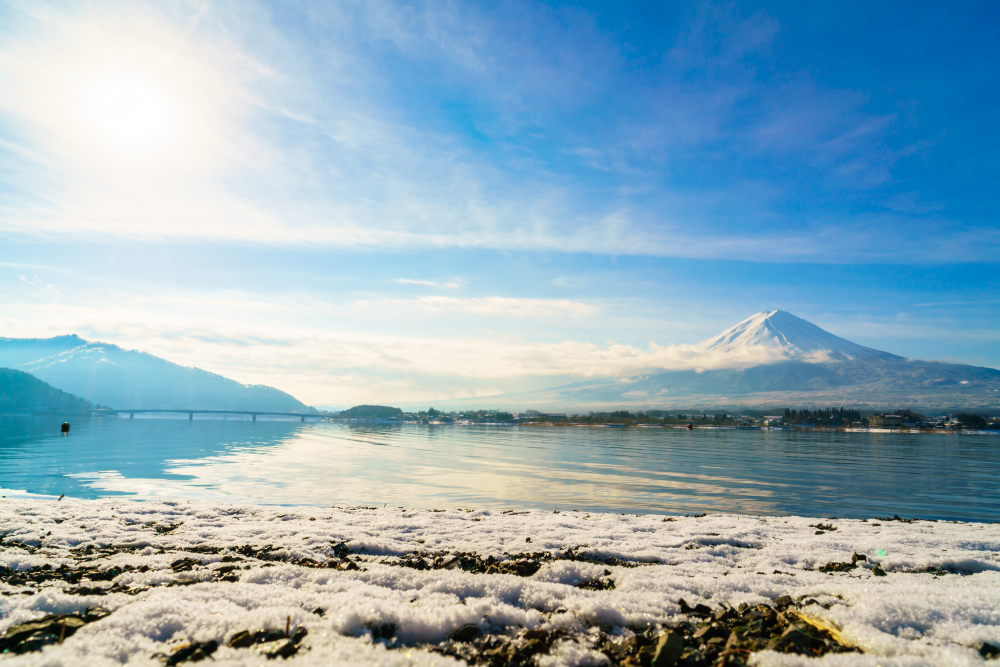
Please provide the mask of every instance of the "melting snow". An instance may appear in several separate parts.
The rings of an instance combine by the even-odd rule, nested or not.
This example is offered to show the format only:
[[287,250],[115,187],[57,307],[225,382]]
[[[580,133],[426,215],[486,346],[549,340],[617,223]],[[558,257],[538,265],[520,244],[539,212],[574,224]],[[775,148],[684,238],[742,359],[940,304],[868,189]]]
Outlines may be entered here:
[[[58,579],[31,587],[5,576],[0,584],[0,632],[17,623],[55,613],[70,613],[98,604],[112,613],[83,627],[61,644],[6,659],[11,665],[159,665],[156,654],[168,654],[182,642],[218,640],[220,647],[204,665],[276,664],[249,649],[225,646],[238,631],[303,626],[309,631],[293,664],[446,665],[457,661],[414,646],[443,640],[468,623],[493,633],[513,633],[525,628],[562,629],[584,636],[589,628],[678,623],[681,600],[709,605],[770,602],[783,595],[816,599],[810,613],[838,627],[844,640],[865,652],[813,659],[764,651],[751,659],[754,665],[969,665],[983,662],[974,647],[983,641],[1000,645],[1000,525],[719,515],[674,518],[575,512],[434,511],[387,508],[264,507],[190,503],[21,499],[0,499],[0,565],[20,573],[44,565],[123,570],[112,581],[83,581],[78,584],[126,591],[103,595],[69,594],[74,585]],[[530,576],[398,567],[399,558],[419,552],[428,558],[466,551],[507,561],[511,554],[543,551],[556,556],[574,548],[596,559],[620,558],[621,565],[550,559]],[[564,641],[536,659],[539,665],[602,664],[605,658],[582,642]],[[344,571],[291,564],[296,559],[325,560],[343,552],[343,542],[362,569]],[[829,562],[849,562],[855,552],[869,557],[850,572],[825,573],[817,569]],[[575,585],[605,575],[615,580],[615,590],[583,590]],[[236,569],[230,582],[219,581],[212,573],[227,555]],[[270,545],[275,561],[234,553],[246,544],[256,549]],[[372,637],[386,623],[393,628],[394,642]],[[888,576],[873,575],[876,563]]]

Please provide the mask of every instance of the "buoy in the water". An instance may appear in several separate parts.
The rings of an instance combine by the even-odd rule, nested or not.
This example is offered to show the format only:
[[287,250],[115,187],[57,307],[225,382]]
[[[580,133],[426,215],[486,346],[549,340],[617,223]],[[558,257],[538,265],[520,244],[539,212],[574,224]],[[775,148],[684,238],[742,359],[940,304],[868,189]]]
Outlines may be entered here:
[[70,432],[70,425],[68,422],[64,422],[61,426],[61,432],[65,434]]

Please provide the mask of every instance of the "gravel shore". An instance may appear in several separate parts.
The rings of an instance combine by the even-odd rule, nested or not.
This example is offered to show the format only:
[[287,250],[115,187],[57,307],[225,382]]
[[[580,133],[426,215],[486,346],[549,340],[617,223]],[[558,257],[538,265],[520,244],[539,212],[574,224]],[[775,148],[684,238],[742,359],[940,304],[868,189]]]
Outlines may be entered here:
[[583,512],[430,510],[384,507],[265,507],[193,503],[19,499],[0,499],[0,659],[15,665],[275,664],[464,665],[968,665],[1000,658],[1000,525],[922,521],[893,516],[864,520],[730,515],[685,516],[594,514]]

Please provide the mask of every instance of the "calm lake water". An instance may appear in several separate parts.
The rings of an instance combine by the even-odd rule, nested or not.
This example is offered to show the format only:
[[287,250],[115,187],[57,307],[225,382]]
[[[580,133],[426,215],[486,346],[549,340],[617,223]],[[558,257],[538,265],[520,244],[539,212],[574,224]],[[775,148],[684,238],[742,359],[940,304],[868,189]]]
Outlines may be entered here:
[[849,517],[900,516],[1000,521],[1000,437],[947,434],[822,433],[716,430],[347,425],[268,421],[74,418],[70,435],[60,435],[58,418],[0,417],[0,486],[4,495],[41,494],[90,498],[120,496],[142,499],[194,499],[240,503],[333,505],[358,504],[437,508],[546,508],[672,513],[723,512]]

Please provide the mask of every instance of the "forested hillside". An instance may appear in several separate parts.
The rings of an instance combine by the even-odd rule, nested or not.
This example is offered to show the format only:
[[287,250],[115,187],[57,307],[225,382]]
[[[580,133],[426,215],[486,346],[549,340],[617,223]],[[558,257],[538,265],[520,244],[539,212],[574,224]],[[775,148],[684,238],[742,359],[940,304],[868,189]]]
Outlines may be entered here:
[[94,407],[90,402],[51,386],[28,373],[6,368],[0,368],[0,413],[18,413],[39,410],[50,410],[72,412],[89,410]]

